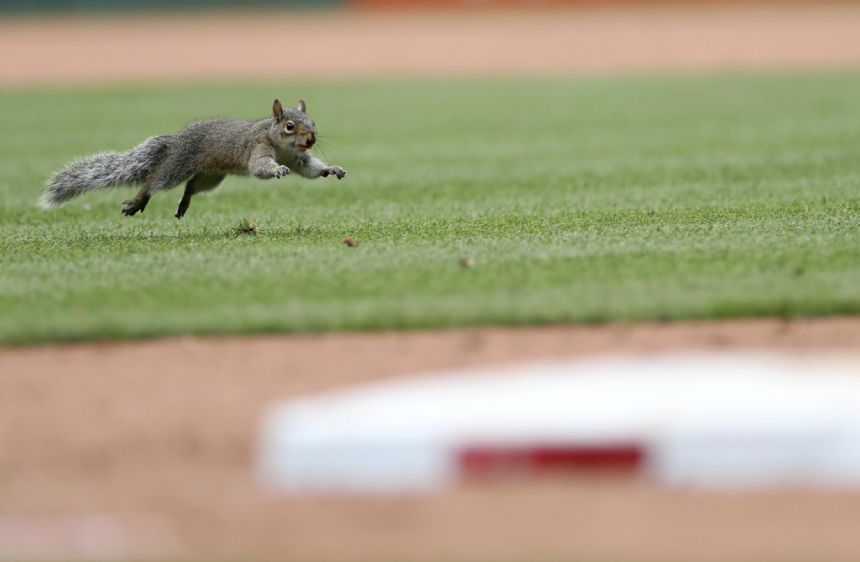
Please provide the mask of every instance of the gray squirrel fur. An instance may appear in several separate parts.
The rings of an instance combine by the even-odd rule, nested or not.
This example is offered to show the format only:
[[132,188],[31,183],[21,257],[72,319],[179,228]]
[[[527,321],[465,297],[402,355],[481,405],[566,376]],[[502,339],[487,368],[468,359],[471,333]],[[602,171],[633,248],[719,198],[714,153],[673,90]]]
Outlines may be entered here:
[[307,115],[305,102],[300,99],[297,108],[284,108],[276,98],[272,108],[273,116],[256,122],[233,118],[220,118],[192,123],[176,134],[151,137],[129,151],[100,153],[73,162],[52,177],[39,203],[44,208],[58,206],[92,189],[139,185],[143,186],[135,197],[124,202],[121,212],[128,216],[143,212],[150,198],[157,192],[170,189],[183,182],[187,182],[175,216],[182,219],[194,194],[215,189],[227,175],[252,175],[261,179],[280,178],[294,171],[307,178],[334,176],[341,180],[347,172],[338,166],[329,166],[311,154],[309,150],[316,142],[316,129],[313,120]]

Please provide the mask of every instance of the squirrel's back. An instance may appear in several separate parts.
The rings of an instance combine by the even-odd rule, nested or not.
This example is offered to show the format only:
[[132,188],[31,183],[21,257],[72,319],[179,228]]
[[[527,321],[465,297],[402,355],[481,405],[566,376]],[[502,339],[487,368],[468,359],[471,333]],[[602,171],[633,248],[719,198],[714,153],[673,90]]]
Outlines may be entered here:
[[254,146],[265,141],[271,120],[252,121],[229,117],[198,121],[190,124],[173,136],[175,140],[167,158],[188,160],[184,164],[197,171],[225,173],[245,173],[247,169],[247,161]]

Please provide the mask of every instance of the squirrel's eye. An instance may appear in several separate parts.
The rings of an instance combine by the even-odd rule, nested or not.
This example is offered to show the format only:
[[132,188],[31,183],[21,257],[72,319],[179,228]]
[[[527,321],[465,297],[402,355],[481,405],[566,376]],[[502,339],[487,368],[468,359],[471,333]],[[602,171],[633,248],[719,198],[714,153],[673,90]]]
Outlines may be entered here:
[[294,123],[291,121],[290,121],[286,123],[285,127],[285,131],[290,132],[294,131],[295,127]]

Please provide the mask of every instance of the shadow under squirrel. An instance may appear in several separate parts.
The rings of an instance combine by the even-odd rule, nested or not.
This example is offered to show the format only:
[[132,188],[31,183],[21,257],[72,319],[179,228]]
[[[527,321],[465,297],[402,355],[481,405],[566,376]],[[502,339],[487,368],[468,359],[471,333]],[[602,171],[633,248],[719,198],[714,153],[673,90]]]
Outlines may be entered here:
[[127,152],[105,152],[77,160],[58,172],[48,181],[47,188],[40,201],[42,207],[57,206],[91,189],[131,185],[142,185],[136,196],[123,202],[122,213],[128,216],[143,212],[150,199],[156,192],[170,189],[187,180],[186,186],[175,215],[178,220],[187,212],[192,196],[198,193],[215,189],[228,174],[251,175],[261,179],[279,178],[294,171],[307,178],[334,176],[340,181],[347,173],[342,167],[327,165],[308,151],[316,142],[315,122],[307,115],[305,101],[299,100],[297,108],[283,108],[279,100],[274,99],[273,116],[256,122],[233,118],[219,118],[192,123],[176,134],[151,137]]

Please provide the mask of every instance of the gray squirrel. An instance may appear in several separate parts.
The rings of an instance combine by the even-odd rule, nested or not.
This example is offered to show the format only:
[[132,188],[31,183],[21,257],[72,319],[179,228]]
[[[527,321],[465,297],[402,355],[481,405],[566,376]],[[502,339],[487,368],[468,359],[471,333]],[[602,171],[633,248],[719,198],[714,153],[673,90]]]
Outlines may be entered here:
[[316,126],[307,114],[305,101],[299,100],[297,107],[284,109],[277,98],[272,107],[273,116],[256,122],[233,118],[220,118],[192,123],[176,134],[152,137],[128,151],[101,153],[75,161],[57,173],[48,181],[47,188],[40,201],[42,207],[57,206],[91,189],[131,185],[142,185],[135,197],[124,202],[121,212],[128,216],[143,212],[151,197],[157,192],[170,189],[187,180],[186,186],[175,215],[178,220],[187,212],[192,196],[198,193],[215,189],[228,174],[251,175],[261,179],[280,178],[294,171],[307,178],[334,176],[340,181],[347,173],[342,167],[327,165],[308,151],[316,142]]

